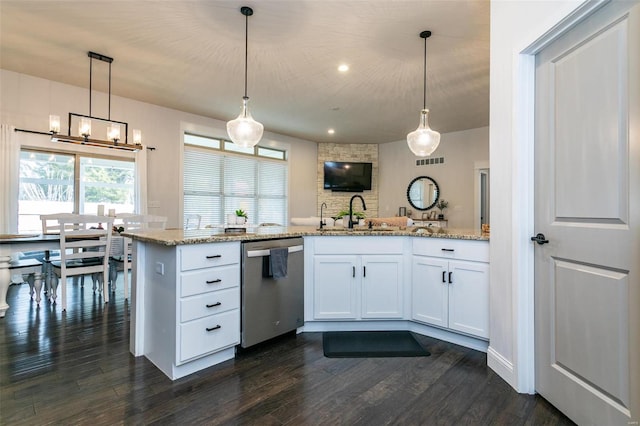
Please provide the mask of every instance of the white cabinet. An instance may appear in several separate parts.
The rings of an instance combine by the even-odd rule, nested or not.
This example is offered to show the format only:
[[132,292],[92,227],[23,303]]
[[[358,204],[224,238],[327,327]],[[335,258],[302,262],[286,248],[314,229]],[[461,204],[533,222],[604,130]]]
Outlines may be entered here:
[[402,244],[385,237],[391,245],[377,244],[381,238],[371,237],[351,237],[341,238],[323,237],[317,241],[313,261],[313,318],[319,320],[327,319],[340,320],[403,318],[403,275],[404,263],[402,253]]
[[354,319],[358,318],[357,283],[355,275],[358,257],[354,256],[315,255],[314,260],[314,318],[319,319]]
[[488,253],[488,243],[481,241],[467,241],[423,238],[414,240],[412,267],[412,316],[414,320],[450,329],[483,338],[488,338],[489,306],[488,297],[489,276]]
[[240,343],[240,249],[238,243],[215,243],[209,244],[182,246],[178,249],[181,267],[179,284],[180,288],[179,296],[177,342],[176,365]]
[[148,245],[145,256],[146,278],[144,293],[144,355],[173,380],[234,357],[235,347],[240,341],[240,242],[235,242],[212,243],[174,246]]
[[401,255],[369,255],[361,257],[362,274],[361,287],[361,317],[369,319],[394,318],[402,318],[403,314],[402,304],[403,300],[402,294],[403,290],[403,259]]

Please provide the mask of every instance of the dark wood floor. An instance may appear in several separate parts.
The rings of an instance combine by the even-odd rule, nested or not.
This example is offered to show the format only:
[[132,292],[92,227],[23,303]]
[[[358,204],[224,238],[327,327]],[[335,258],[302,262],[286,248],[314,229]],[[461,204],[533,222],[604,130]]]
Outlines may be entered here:
[[144,357],[134,358],[129,352],[129,305],[123,300],[121,284],[107,306],[88,286],[85,290],[69,285],[68,313],[60,313],[60,306],[43,302],[39,308],[29,298],[27,284],[10,287],[8,302],[11,306],[5,318],[0,320],[0,425],[87,424],[95,425],[132,424],[372,425],[556,425],[573,424],[540,396],[519,395],[486,366],[486,354],[418,335],[419,341],[433,354],[429,357],[413,358],[331,359],[323,357],[321,333],[309,333],[284,337],[239,353],[235,359],[173,382]]

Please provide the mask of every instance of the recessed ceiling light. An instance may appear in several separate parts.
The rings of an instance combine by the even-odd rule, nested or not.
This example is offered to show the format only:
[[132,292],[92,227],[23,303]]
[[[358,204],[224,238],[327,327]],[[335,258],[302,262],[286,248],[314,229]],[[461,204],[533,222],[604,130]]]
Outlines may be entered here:
[[341,72],[347,72],[349,70],[349,66],[346,64],[342,64],[338,66],[338,71]]
[[328,129],[328,134],[333,135],[335,132],[335,130],[331,128],[332,129]]

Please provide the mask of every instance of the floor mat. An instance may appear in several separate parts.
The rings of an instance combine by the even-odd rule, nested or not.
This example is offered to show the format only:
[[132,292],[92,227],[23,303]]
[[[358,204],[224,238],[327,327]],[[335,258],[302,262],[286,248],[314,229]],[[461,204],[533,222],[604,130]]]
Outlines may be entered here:
[[351,332],[323,332],[323,342],[324,356],[332,358],[353,358],[376,357],[409,357],[428,356],[431,354],[421,346],[410,332],[406,331],[355,331]]

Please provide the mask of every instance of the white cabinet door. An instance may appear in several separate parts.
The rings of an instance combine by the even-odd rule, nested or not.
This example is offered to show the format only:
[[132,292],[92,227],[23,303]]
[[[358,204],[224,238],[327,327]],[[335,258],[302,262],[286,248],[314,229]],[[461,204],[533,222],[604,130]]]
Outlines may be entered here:
[[489,337],[488,323],[489,301],[489,265],[484,263],[460,261],[450,261],[447,276],[449,292],[449,328],[466,333],[485,338]]
[[415,320],[443,327],[448,327],[448,285],[447,281],[448,265],[448,261],[443,259],[419,256],[413,256],[412,269],[412,316]]
[[319,255],[314,257],[314,319],[355,319],[358,315],[357,291],[356,280],[357,256],[341,255]]
[[401,255],[370,255],[361,257],[362,289],[362,297],[361,318],[402,318],[403,314],[403,260]]
[[414,256],[412,268],[412,316],[414,320],[447,328],[483,338],[488,338],[489,306],[488,300],[489,294],[488,264],[480,262],[457,261],[421,256]]

